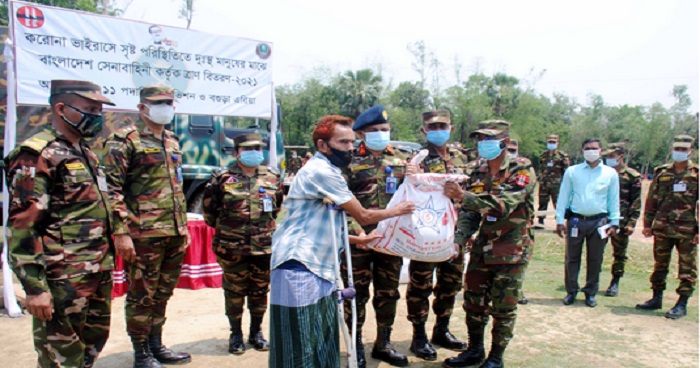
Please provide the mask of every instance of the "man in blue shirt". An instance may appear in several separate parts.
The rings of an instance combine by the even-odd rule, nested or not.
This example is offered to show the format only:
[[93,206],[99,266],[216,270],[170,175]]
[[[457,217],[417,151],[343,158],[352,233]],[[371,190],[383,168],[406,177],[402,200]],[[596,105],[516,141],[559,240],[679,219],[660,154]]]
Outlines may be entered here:
[[563,301],[564,305],[572,305],[579,290],[578,277],[580,269],[582,248],[585,239],[587,247],[587,261],[586,284],[582,290],[586,294],[585,304],[590,307],[595,307],[597,303],[595,296],[599,288],[599,276],[607,238],[615,234],[619,227],[619,178],[615,169],[602,164],[601,157],[602,147],[599,139],[589,138],[582,143],[583,155],[586,162],[566,168],[559,193],[556,211],[557,235],[563,238],[566,232],[565,273],[565,283],[567,294]]

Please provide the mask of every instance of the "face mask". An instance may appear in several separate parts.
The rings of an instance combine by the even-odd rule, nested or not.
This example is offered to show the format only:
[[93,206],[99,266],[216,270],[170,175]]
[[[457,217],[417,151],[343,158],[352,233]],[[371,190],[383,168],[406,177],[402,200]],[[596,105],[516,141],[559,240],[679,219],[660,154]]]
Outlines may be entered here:
[[590,163],[597,161],[600,157],[600,150],[583,150],[583,155],[586,161]]
[[390,132],[385,132],[369,132],[365,133],[365,142],[367,146],[370,150],[377,151],[383,151],[387,146],[390,140]]
[[502,141],[498,140],[486,140],[478,142],[478,149],[479,155],[487,160],[492,160],[499,156],[503,149],[501,146]]
[[450,136],[450,130],[433,130],[426,133],[427,140],[432,144],[438,147],[443,146],[448,140]]
[[336,149],[332,147],[328,143],[328,145],[332,153],[328,154],[323,153],[329,160],[333,165],[339,168],[343,168],[348,166],[352,159],[352,151],[345,151]]
[[146,115],[150,120],[157,124],[161,125],[165,125],[171,122],[174,116],[174,106],[169,105],[165,104],[149,105],[147,104],[150,113]]
[[557,143],[547,143],[547,149],[550,150],[555,150],[557,147],[558,146]]
[[89,138],[95,136],[101,132],[103,128],[103,120],[102,115],[99,115],[82,112],[82,111],[76,108],[69,105],[64,105],[74,110],[82,115],[81,119],[78,123],[74,123],[69,120],[64,116],[61,116],[62,119],[77,131],[78,131],[81,136]]
[[256,167],[262,163],[264,159],[262,151],[253,150],[248,151],[242,151],[240,154],[240,160],[243,165],[249,167]]
[[615,167],[619,165],[619,163],[618,159],[614,158],[606,158],[606,165],[611,167]]
[[293,153],[292,158],[297,158],[297,156],[298,155],[294,154]]
[[672,157],[675,162],[683,162],[688,160],[689,158],[689,154],[688,152],[674,151],[672,153]]

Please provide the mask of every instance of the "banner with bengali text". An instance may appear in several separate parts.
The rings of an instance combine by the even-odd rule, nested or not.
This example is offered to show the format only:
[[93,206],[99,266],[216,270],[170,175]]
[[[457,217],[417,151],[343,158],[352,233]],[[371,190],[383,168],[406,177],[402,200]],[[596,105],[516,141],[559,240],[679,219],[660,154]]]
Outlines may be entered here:
[[116,109],[135,111],[139,100],[139,92],[142,87],[155,84],[164,84],[175,88],[177,113],[203,115],[244,116],[249,117],[270,118],[272,114],[272,43],[229,36],[210,34],[178,28],[146,23],[22,2],[11,2],[12,25],[16,59],[17,103],[28,105],[47,105],[50,92],[50,81],[54,79],[74,79],[90,81],[102,86],[104,94],[116,104]]

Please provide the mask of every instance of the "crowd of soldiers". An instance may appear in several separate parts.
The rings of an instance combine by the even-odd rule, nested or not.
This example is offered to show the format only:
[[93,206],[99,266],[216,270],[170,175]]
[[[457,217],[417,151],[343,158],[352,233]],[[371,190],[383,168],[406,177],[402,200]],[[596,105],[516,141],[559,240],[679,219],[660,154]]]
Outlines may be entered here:
[[[97,157],[84,141],[102,130],[102,104],[113,104],[94,83],[54,79],[51,84],[51,126],[18,145],[5,160],[10,197],[8,236],[11,264],[26,293],[28,312],[33,315],[33,332],[39,367],[92,367],[106,343],[110,328],[113,250],[124,259],[129,288],[125,306],[126,329],[134,347],[134,368],[191,362],[191,354],[171,351],[161,342],[167,304],[178,279],[189,240],[178,136],[164,128],[174,117],[174,91],[169,87],[151,86],[140,89],[139,121],[112,134],[105,144],[105,157]],[[437,360],[435,345],[461,353],[444,361],[444,367],[502,367],[504,351],[513,337],[519,299],[523,303],[522,282],[535,247],[535,188],[539,186],[539,211],[547,211],[549,200],[556,201],[561,180],[570,162],[567,154],[558,149],[559,136],[550,134],[537,171],[530,160],[518,155],[518,142],[510,136],[510,123],[502,120],[483,121],[469,137],[477,141],[477,149],[466,150],[448,143],[453,126],[448,110],[424,112],[422,130],[428,155],[418,168],[421,172],[468,174],[467,183],[447,183],[444,193],[460,212],[455,241],[459,250],[456,258],[442,262],[410,261],[406,302],[413,333],[409,351],[425,361]],[[261,326],[269,301],[271,240],[284,197],[279,172],[263,165],[263,139],[257,134],[246,134],[234,137],[236,163],[213,174],[205,190],[203,210],[206,223],[215,229],[212,248],[223,270],[224,310],[230,326],[229,353],[242,355],[246,349],[241,322],[246,298],[251,322],[247,342],[257,350],[269,350]],[[680,254],[679,302],[665,315],[669,318],[682,318],[696,284],[698,166],[689,160],[694,138],[679,135],[671,148],[674,162],[656,167],[643,214],[643,235],[654,236],[654,272],[651,277],[653,298],[636,308],[652,310],[660,309],[672,248]],[[413,153],[390,146],[391,121],[384,107],[377,105],[359,115],[352,126],[361,140],[344,172],[348,187],[366,209],[384,209],[409,171],[407,163]],[[366,367],[362,328],[372,285],[377,331],[370,357],[401,367],[409,365],[408,357],[391,346],[391,334],[400,298],[399,281],[403,258],[372,251],[362,244],[351,245],[352,269],[342,264],[344,278],[352,271],[357,293],[357,366]],[[641,212],[641,175],[625,164],[627,152],[623,143],[613,143],[603,152],[606,164],[619,172],[621,217],[619,231],[612,239],[614,259],[611,284],[604,295],[617,296],[625,265],[627,246]],[[451,334],[449,327],[456,297],[463,287],[468,343]],[[362,226],[352,219],[349,226],[354,235],[368,236],[377,225]],[[483,339],[489,317],[493,317],[491,347],[487,354]],[[432,293],[435,319],[430,339],[426,330]],[[293,153],[289,169],[298,170],[304,162]],[[470,255],[465,277],[464,252]],[[538,225],[544,225],[544,217],[538,216]]]

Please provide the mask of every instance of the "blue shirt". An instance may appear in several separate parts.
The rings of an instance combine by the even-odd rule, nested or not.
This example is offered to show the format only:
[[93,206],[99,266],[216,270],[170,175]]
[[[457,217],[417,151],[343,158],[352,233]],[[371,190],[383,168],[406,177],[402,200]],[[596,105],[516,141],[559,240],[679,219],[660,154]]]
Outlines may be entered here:
[[297,173],[292,183],[287,197],[284,202],[284,206],[288,211],[284,219],[279,225],[272,238],[272,250],[271,269],[275,269],[286,261],[296,260],[303,264],[310,271],[319,277],[335,284],[335,256],[333,246],[333,237],[336,238],[339,251],[343,249],[342,234],[342,226],[346,225],[341,220],[340,211],[334,211],[335,234],[331,230],[331,210],[322,202],[326,196],[338,205],[345,204],[354,198],[339,168],[332,165],[324,155],[316,153]]
[[590,216],[606,212],[611,225],[619,226],[620,213],[619,206],[619,177],[616,170],[600,163],[592,169],[587,162],[567,167],[561,184],[556,209],[556,223],[563,225],[565,210],[569,207],[572,212],[585,216]]

